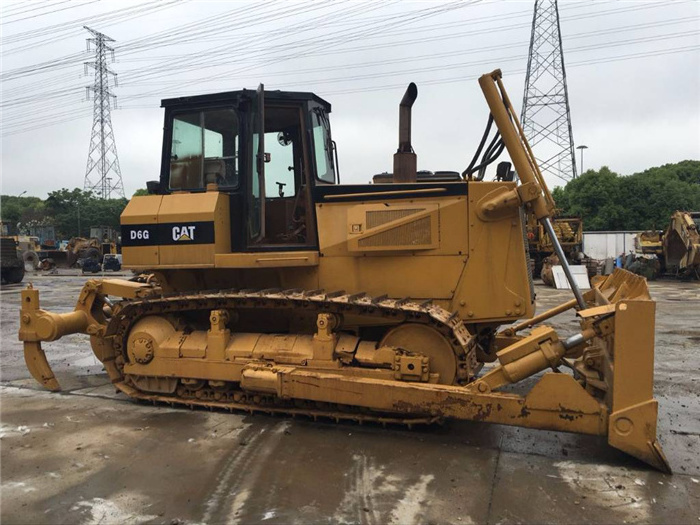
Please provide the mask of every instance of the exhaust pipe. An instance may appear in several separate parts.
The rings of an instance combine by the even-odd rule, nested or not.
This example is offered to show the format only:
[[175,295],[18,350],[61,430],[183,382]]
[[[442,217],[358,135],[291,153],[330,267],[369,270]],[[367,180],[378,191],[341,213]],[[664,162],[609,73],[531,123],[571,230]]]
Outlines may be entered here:
[[400,103],[399,112],[399,144],[398,149],[394,156],[393,175],[393,183],[415,183],[417,180],[417,157],[413,150],[411,143],[411,109],[417,97],[417,85],[411,81]]

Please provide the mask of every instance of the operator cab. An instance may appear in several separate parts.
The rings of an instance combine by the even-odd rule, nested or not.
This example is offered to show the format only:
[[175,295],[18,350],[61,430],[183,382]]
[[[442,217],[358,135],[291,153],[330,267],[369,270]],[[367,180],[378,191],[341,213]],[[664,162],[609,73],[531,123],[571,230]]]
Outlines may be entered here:
[[230,195],[232,251],[255,251],[305,249],[318,246],[312,198],[312,187],[338,184],[337,154],[331,136],[328,116],[332,105],[311,93],[298,92],[264,91],[262,84],[257,91],[247,90],[163,100],[162,105],[165,109],[164,141],[160,182],[149,184],[149,192],[163,194],[215,191]]

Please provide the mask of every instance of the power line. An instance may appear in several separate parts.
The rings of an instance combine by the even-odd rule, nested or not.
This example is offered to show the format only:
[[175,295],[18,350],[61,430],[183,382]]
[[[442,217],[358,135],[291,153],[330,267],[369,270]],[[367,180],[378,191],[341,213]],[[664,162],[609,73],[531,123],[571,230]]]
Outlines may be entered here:
[[4,8],[3,12],[3,16],[8,16],[17,14],[21,14],[19,12],[25,9],[27,4],[31,4],[35,5],[40,4],[44,4],[48,3],[48,0],[21,0],[16,2],[10,6]]
[[[287,43],[269,47],[267,51],[262,51],[254,55],[260,62],[260,66],[297,58],[305,58],[337,52],[333,48],[337,48],[349,42],[354,42],[360,38],[366,40],[368,35],[362,34],[357,38],[343,39],[343,35],[334,32],[327,35],[327,39],[312,53],[304,47],[309,41],[302,41],[291,44]],[[414,36],[409,40],[384,45],[378,44],[363,46],[355,46],[349,50],[343,51],[372,50],[390,46],[422,44],[429,41],[436,40],[452,39],[459,36],[508,31],[513,28],[513,23],[506,26],[439,36],[435,38],[415,38],[416,30],[412,29],[408,32]],[[199,73],[205,68],[211,68],[231,62],[226,56],[226,47],[219,52],[225,57],[220,61],[212,60],[216,55],[204,53],[206,60],[201,60],[199,53],[188,55],[192,64],[189,69],[196,69]],[[139,73],[139,77],[155,79],[170,76],[176,73],[180,74],[188,70],[187,61],[179,61],[179,66],[177,72],[173,72],[168,66],[143,68],[144,73]],[[593,17],[610,12],[617,13],[663,6],[663,4],[654,4],[649,6],[637,6],[592,13],[585,13],[573,18],[577,19]],[[240,68],[233,69],[229,68],[219,73],[221,75],[237,75],[251,69],[250,67]],[[300,47],[303,51],[280,57],[276,47],[282,47],[286,50]],[[125,84],[128,85],[128,81],[133,78],[134,72],[125,72]],[[387,27],[382,27],[372,36],[381,37]],[[277,57],[270,61],[264,61],[267,56]],[[319,42],[320,38],[316,37],[312,42]],[[153,93],[147,93],[142,96],[147,96]]]
[[[578,62],[569,63],[567,66],[568,69],[585,66],[602,64],[616,62],[623,62],[637,59],[670,55],[700,51],[700,45],[695,45],[691,46],[682,46],[674,48],[637,53],[594,59],[583,60]],[[337,96],[342,95],[369,92],[390,90],[405,87],[405,83],[396,83],[376,86],[324,92],[320,95],[325,97],[331,95]],[[450,84],[451,83],[469,81],[475,80],[479,78],[480,74],[453,77],[437,80],[427,80],[419,82],[421,86]],[[508,70],[508,76],[513,76],[526,73],[526,69]]]
[[[229,84],[231,76],[241,79],[260,75],[252,72],[271,64],[289,62],[335,54],[392,47],[421,45],[428,41],[424,36],[440,29],[437,24],[424,24],[428,17],[421,17],[418,10],[398,15],[394,13],[371,16],[370,11],[386,7],[390,2],[342,5],[337,2],[309,17],[302,9],[309,9],[316,2],[283,5],[267,2],[225,11],[225,16],[215,15],[153,34],[154,39],[167,48],[200,38],[202,32],[218,39],[221,34],[227,44],[183,55],[172,55],[146,67],[124,71],[119,77],[121,86],[169,85],[168,76],[178,75],[171,83],[178,86],[178,95],[190,92],[190,86],[197,85],[197,93],[210,88],[212,81],[203,81],[202,77]],[[3,119],[3,132],[21,130],[39,123],[46,125],[54,120],[61,121],[82,114],[69,111],[77,103],[69,102],[71,94],[80,91],[76,76],[62,73],[82,61],[82,54],[73,54],[63,63],[55,61],[59,68],[31,71],[29,65],[22,73],[46,76],[46,80],[8,88],[8,84],[3,85],[5,115]],[[478,24],[521,17],[523,13],[514,13],[504,16],[469,17],[466,21],[442,16],[449,28],[469,24],[466,29],[455,33],[436,35],[444,39],[457,39],[487,33],[501,33],[521,25],[517,23],[491,28],[471,29]],[[352,75],[331,77],[326,74],[318,80],[308,80],[305,84],[318,85],[329,83],[370,81],[411,72],[430,73],[438,70],[432,65],[426,68],[395,70],[384,69],[376,74]],[[271,72],[265,76],[283,76],[300,73],[326,72],[335,70],[380,67],[381,63],[417,62],[431,59],[428,55],[414,55],[413,59],[386,60],[319,68],[297,68],[291,72]],[[562,6],[573,20],[677,4],[648,4],[580,13],[582,9],[600,2]],[[459,50],[432,54],[433,59],[475,54],[519,47],[516,43],[497,46],[485,46],[480,50]],[[123,51],[119,56],[137,56],[148,49],[148,36],[114,47]],[[163,89],[119,97],[131,106],[142,100],[164,95]],[[271,20],[284,21],[284,28],[262,29],[256,36],[248,28]],[[629,40],[630,44],[685,37],[677,33]],[[439,68],[447,70],[468,67],[474,62],[447,63]],[[629,44],[621,42],[602,45],[584,46],[580,49],[592,50]],[[587,36],[613,33],[616,28],[588,32]],[[523,58],[519,55],[515,57],[492,58],[495,61],[515,61]],[[639,28],[661,26],[663,21],[641,24]],[[232,26],[230,31],[224,32],[218,18]],[[305,36],[303,32],[321,31],[321,35]],[[409,40],[400,39],[401,34],[414,36]],[[306,15],[300,22],[293,20],[301,14]],[[12,99],[21,99],[21,103],[11,105]],[[454,3],[453,6],[464,7],[471,4]],[[687,21],[672,18],[674,24]],[[196,73],[199,78],[193,78],[187,72]],[[59,74],[47,76],[52,70]],[[435,14],[446,15],[447,10]]]
[[[73,20],[67,23],[62,23],[5,36],[1,39],[3,46],[21,45],[4,50],[4,55],[11,55],[48,45],[55,45],[56,41],[80,34],[84,25],[88,24],[104,26],[109,26],[170,8],[187,2],[190,0],[172,0],[168,2],[161,0],[153,0],[136,5],[118,9],[100,14]],[[28,40],[34,42],[21,43]],[[36,39],[46,37],[40,40]]]
[[[325,75],[320,79],[293,83],[297,87],[306,85],[317,86],[328,83],[334,83],[364,80],[373,80],[384,77],[397,76],[435,71],[445,71],[453,69],[462,69],[466,67],[486,65],[494,63],[502,64],[521,61],[523,57],[522,53],[517,55],[491,57],[477,61],[462,62],[417,68],[384,71],[368,75],[345,76],[332,78]],[[579,53],[588,51],[618,47],[636,43],[666,40],[698,34],[694,32],[686,32],[623,40],[614,42],[592,44],[569,49],[569,53]],[[46,122],[47,117],[56,118],[63,115],[48,115],[41,109],[37,110],[33,109],[31,113],[36,113],[41,120]],[[500,50],[500,46],[494,46],[490,48],[483,48],[479,50],[466,50],[469,54],[494,50]],[[12,120],[5,118],[5,130],[8,131],[13,127]],[[123,100],[132,100],[139,97],[127,97]],[[22,114],[23,119],[32,114]],[[181,89],[178,94],[186,94]],[[197,88],[197,92],[201,92],[201,88]],[[61,106],[65,109],[65,103]],[[10,126],[7,126],[9,120]],[[16,123],[21,126],[21,123]]]
[[[614,56],[571,62],[567,65],[567,69],[610,63],[672,55],[700,51],[700,45],[680,46],[680,47]],[[405,88],[405,83],[395,83],[348,89],[344,89],[332,91],[317,92],[320,96],[327,97],[332,96],[336,97],[350,94],[386,91]],[[56,121],[36,123],[26,128],[16,129],[3,135],[10,136],[65,123],[88,117],[87,114],[78,114],[74,111],[67,111],[62,119]],[[478,79],[481,73],[470,75],[463,75],[442,79],[421,81],[420,86],[444,85],[454,83],[472,81]],[[137,104],[120,106],[120,110],[151,109],[157,109],[157,104]],[[508,76],[513,76],[526,73],[525,69],[507,70]],[[517,58],[522,59],[522,56]]]
[[[90,0],[82,4],[76,5],[72,1],[73,5],[59,9],[53,9],[53,10],[25,17],[9,21],[2,22],[0,25],[7,25],[18,22],[52,14],[70,9],[85,7],[85,6],[91,4],[96,3],[100,0]],[[53,5],[57,5],[71,2],[71,0],[64,0]],[[27,10],[26,12],[34,11],[42,8],[34,8],[36,9]]]
[[[421,20],[456,9],[471,6],[480,0],[468,3],[456,2],[423,9],[407,14],[396,15],[393,20],[389,20],[384,23],[367,28],[353,28],[349,30],[336,32],[326,38],[311,37],[304,40],[298,40],[284,47],[298,47],[304,49],[295,54],[280,57],[274,49],[260,52],[257,57],[263,59],[269,56],[273,57],[262,61],[261,66],[287,61],[291,59],[310,56],[315,51],[321,48],[326,48],[348,42],[360,40],[381,32],[389,26],[397,26],[409,24],[417,20]],[[199,70],[216,66],[205,60],[196,60],[192,65]],[[227,71],[227,74],[241,73],[252,68],[245,67]],[[180,87],[200,82],[198,78],[181,82]],[[173,74],[172,70],[165,70],[154,76],[157,78]],[[141,98],[150,96],[159,92],[151,91],[131,98]],[[181,63],[179,68],[181,72],[183,67]]]
[[[422,55],[418,55],[397,59],[389,59],[348,64],[332,67],[322,67],[265,73],[265,77],[296,76],[300,74],[314,73],[318,72],[323,73],[322,78],[308,80],[294,85],[312,85],[350,81],[367,78],[376,78],[432,71],[440,71],[478,64],[483,64],[485,61],[473,62],[463,62],[444,64],[437,64],[425,67],[390,71],[385,70],[380,73],[372,73],[362,76],[352,76],[330,77],[326,74],[332,71],[368,68],[405,63],[414,63],[424,61],[436,62],[438,59],[456,56],[479,54],[489,51],[498,51],[508,49],[522,49],[527,46],[529,42],[519,42],[506,45],[483,46],[475,48]],[[631,44],[661,41],[700,35],[700,29],[692,31],[680,32],[605,43],[600,43],[569,49],[572,53],[617,47]],[[491,57],[485,62],[519,60],[526,57],[525,53],[497,58]],[[137,82],[127,83],[130,87],[146,85],[166,85],[162,82]],[[252,72],[251,74],[236,75],[236,79],[256,78],[260,75]],[[589,33],[581,33],[567,38],[568,39],[593,36]],[[615,28],[605,32],[617,34],[623,31]],[[171,83],[180,87],[183,80],[175,80]]]
[[[6,12],[3,13],[4,17],[11,16],[9,17],[22,15],[27,13],[36,11],[42,9],[44,9],[44,5],[37,6],[37,4],[49,4],[49,2],[36,2],[36,3],[31,4],[35,6],[29,9],[22,8],[13,14],[10,14]],[[47,7],[52,7],[70,2],[70,0],[63,0],[50,5],[45,6]]]

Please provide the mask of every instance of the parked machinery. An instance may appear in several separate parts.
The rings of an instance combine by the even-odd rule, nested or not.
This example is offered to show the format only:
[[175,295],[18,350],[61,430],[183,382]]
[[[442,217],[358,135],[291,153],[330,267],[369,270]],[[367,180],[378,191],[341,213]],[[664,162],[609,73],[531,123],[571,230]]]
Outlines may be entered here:
[[660,258],[663,254],[663,230],[647,230],[636,235],[634,240],[635,244],[635,252],[646,255],[655,255]]
[[20,250],[16,241],[12,236],[2,236],[0,239],[0,276],[3,284],[12,284],[21,282],[24,278],[25,270],[22,251]]
[[[557,215],[551,220],[557,238],[569,262],[579,264],[584,257],[583,250],[583,220],[579,217],[567,217]],[[549,236],[543,227],[534,216],[529,216],[527,226],[527,236],[529,243],[529,253],[534,262],[534,275],[540,275],[545,258],[555,254],[554,246]]]
[[[418,91],[411,83],[400,105],[399,138],[391,184],[339,185],[329,121],[330,104],[311,93],[239,91],[166,100],[161,180],[147,184],[152,195],[133,198],[121,216],[124,267],[142,272],[137,280],[88,280],[73,312],[58,314],[40,309],[39,291],[30,287],[22,293],[20,333],[28,369],[41,384],[54,391],[60,388],[40,344],[73,333],[86,333],[116,388],[133,398],[165,403],[363,421],[426,423],[448,417],[607,436],[608,443],[662,470],[670,470],[656,438],[657,403],[653,397],[654,307],[643,279],[622,270],[596,280],[594,288],[584,294],[576,286],[550,220],[554,205],[497,71],[479,78],[490,112],[486,133],[462,180],[418,180],[411,138],[411,109]],[[534,291],[527,258],[526,216],[535,216],[552,239],[574,292],[573,300],[534,317]],[[505,147],[521,181],[484,181],[484,172]],[[569,309],[576,309],[580,326],[573,334],[561,335],[542,322]],[[515,392],[508,386],[536,375]],[[487,143],[493,123],[497,137]]]
[[650,230],[639,233],[635,238],[635,254],[627,256],[628,262],[624,266],[631,271],[649,278],[651,272],[654,278],[659,275],[669,274],[684,279],[700,279],[700,212],[675,211],[671,216],[669,225],[666,231],[660,230]]
[[121,255],[115,254],[106,254],[103,259],[102,268],[103,271],[121,271]]
[[73,237],[69,242],[66,248],[66,262],[68,267],[72,267],[79,263],[83,259],[83,265],[86,261],[91,268],[101,264],[105,255],[110,254],[117,254],[117,249],[116,244],[108,238],[90,237],[92,238]]
[[21,252],[24,266],[26,270],[35,270],[39,267],[40,259],[39,253],[41,249],[39,238],[35,236],[23,235],[18,235],[14,237]]
[[663,237],[663,247],[664,265],[667,271],[683,278],[700,278],[700,212],[675,211],[671,217],[670,223]]

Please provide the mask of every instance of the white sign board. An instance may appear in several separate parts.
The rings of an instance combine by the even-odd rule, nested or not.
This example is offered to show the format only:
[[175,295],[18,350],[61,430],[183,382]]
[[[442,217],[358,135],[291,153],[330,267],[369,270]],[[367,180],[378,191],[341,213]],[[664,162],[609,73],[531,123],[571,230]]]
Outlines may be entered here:
[[[577,266],[570,266],[571,273],[575,281],[580,289],[590,289],[591,287],[586,266],[579,265]],[[569,289],[571,288],[561,265],[554,265],[552,269],[555,285],[557,289]]]
[[619,232],[583,232],[583,250],[586,255],[592,258],[601,260],[610,257],[614,258],[624,253],[625,254],[635,250],[634,243],[634,239],[636,232],[621,231]]

